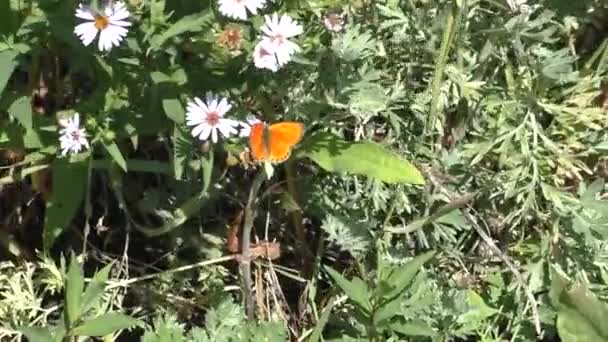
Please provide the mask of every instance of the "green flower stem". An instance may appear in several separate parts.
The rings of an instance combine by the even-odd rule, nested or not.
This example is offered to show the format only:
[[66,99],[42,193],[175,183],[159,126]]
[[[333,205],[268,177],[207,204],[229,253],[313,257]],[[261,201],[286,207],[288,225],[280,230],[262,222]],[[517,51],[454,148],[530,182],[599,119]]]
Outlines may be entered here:
[[243,295],[245,300],[245,305],[248,319],[253,321],[254,317],[255,307],[252,289],[251,267],[250,266],[250,239],[255,213],[255,206],[259,191],[263,182],[266,177],[265,168],[260,168],[253,182],[249,195],[247,204],[245,210],[244,224],[243,225],[241,239],[241,248],[240,267],[243,291]]
[[437,113],[441,92],[441,87],[444,73],[453,39],[457,30],[458,22],[457,18],[460,18],[460,7],[455,0],[452,6],[443,35],[438,58],[436,59],[434,76],[431,85],[431,104],[427,124],[425,128],[425,132],[434,131],[435,129],[437,118]]

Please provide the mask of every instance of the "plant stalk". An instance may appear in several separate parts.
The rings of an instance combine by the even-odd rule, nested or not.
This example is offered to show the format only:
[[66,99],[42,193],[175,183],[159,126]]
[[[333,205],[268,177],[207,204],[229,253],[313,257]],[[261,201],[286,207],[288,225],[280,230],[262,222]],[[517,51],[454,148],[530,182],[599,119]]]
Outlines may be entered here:
[[266,177],[266,173],[263,167],[261,168],[255,178],[250,191],[247,204],[245,208],[245,215],[241,238],[241,248],[240,267],[243,291],[247,316],[249,320],[254,320],[255,305],[252,290],[250,240],[255,214],[255,205],[259,190]]

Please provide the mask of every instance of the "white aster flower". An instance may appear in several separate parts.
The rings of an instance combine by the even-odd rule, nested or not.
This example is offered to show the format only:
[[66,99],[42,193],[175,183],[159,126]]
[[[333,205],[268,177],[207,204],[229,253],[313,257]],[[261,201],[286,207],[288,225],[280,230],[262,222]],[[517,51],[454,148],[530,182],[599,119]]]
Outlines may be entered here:
[[253,14],[253,15],[257,15],[257,10],[263,8],[265,4],[266,0],[219,0],[219,11],[224,15],[228,17],[237,19],[246,20],[247,18],[247,10]]
[[257,67],[261,68],[259,65],[272,70],[270,67],[270,58],[266,57],[266,53],[275,53],[277,68],[281,67],[291,60],[291,56],[296,52],[300,51],[300,47],[295,43],[290,41],[289,38],[299,35],[303,32],[303,27],[296,22],[289,16],[284,14],[280,18],[276,12],[271,16],[265,16],[265,24],[260,28],[264,35],[261,42],[256,45],[256,49],[261,54],[254,53],[254,61]]
[[215,144],[218,139],[218,129],[224,137],[228,137],[232,134],[236,134],[239,121],[224,118],[225,113],[229,111],[232,107],[225,98],[220,98],[208,93],[204,103],[200,98],[196,97],[187,104],[186,124],[189,126],[195,126],[192,131],[193,137],[197,137],[201,140],[207,140],[211,135],[211,139]]
[[274,72],[276,72],[279,68],[275,52],[275,47],[272,43],[268,38],[264,38],[255,45],[254,52],[254,64],[257,68],[264,69],[268,69]]
[[75,113],[73,117],[71,118],[59,120],[59,124],[63,127],[60,131],[61,136],[59,138],[61,150],[61,154],[65,155],[69,153],[79,153],[82,147],[89,148],[89,144],[86,137],[86,133],[85,129],[81,129],[80,127],[79,113]]
[[102,14],[80,5],[76,12],[76,17],[87,20],[87,21],[76,26],[74,31],[86,47],[95,39],[99,31],[99,36],[98,47],[100,51],[108,51],[114,46],[118,46],[122,40],[127,34],[128,30],[125,28],[131,25],[129,22],[125,21],[130,15],[124,4],[120,2],[106,6]]
[[262,122],[254,116],[253,115],[249,115],[246,117],[246,121],[238,123],[239,127],[239,137],[243,138],[248,137],[249,137],[251,130],[251,126],[257,123]]

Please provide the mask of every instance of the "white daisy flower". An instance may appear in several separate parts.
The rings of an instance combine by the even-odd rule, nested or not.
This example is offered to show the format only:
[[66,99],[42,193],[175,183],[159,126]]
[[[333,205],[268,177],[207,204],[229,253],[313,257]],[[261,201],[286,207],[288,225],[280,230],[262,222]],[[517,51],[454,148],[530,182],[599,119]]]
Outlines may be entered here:
[[80,129],[79,113],[75,113],[73,117],[71,118],[59,120],[59,124],[63,127],[60,131],[61,136],[59,138],[61,150],[61,154],[65,156],[66,154],[71,153],[79,153],[83,147],[89,148],[89,144],[86,137],[86,133],[85,129]]
[[263,8],[265,5],[266,0],[219,0],[219,11],[224,15],[231,18],[243,20],[247,20],[247,10],[253,14],[253,15],[257,15],[257,10]]
[[246,121],[237,123],[239,124],[239,134],[238,132],[239,137],[244,138],[249,137],[251,130],[251,126],[257,123],[262,122],[254,116],[253,115],[249,115],[246,117]]
[[89,8],[83,7],[81,3],[76,11],[76,17],[87,20],[87,22],[77,25],[74,30],[84,45],[87,46],[93,41],[99,31],[99,36],[98,47],[100,51],[108,51],[114,46],[118,46],[122,40],[127,34],[128,30],[125,28],[132,24],[124,20],[130,15],[124,4],[121,1],[112,5],[107,5],[101,14]]
[[[261,28],[261,30],[265,36],[262,39],[264,45],[260,46],[260,50],[262,48],[267,52],[273,52],[276,58],[276,62],[279,68],[291,60],[291,56],[296,52],[300,51],[300,47],[296,44],[290,41],[289,38],[299,35],[303,32],[303,27],[296,22],[289,16],[284,14],[280,18],[276,12],[271,16],[265,16],[265,23]],[[254,60],[258,57],[254,52]],[[263,63],[259,63],[262,65],[270,65]],[[255,65],[259,67],[257,63]]]
[[254,64],[257,68],[264,69],[268,69],[275,72],[279,69],[279,67],[275,53],[275,47],[269,39],[265,38],[257,43],[254,49]]
[[228,137],[232,134],[236,134],[239,121],[224,118],[225,113],[229,111],[232,107],[225,98],[220,98],[208,93],[204,103],[200,98],[196,97],[187,104],[186,123],[189,126],[195,126],[192,131],[193,137],[197,137],[201,140],[207,140],[211,135],[211,139],[215,144],[218,139],[218,129],[224,137]]

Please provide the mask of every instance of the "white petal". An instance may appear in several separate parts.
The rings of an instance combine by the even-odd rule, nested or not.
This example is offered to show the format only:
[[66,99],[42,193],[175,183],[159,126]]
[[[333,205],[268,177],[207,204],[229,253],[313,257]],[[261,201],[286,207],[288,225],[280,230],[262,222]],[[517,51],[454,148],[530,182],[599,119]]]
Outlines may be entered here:
[[79,37],[83,44],[83,45],[88,46],[94,40],[97,35],[98,31],[95,27],[93,23],[84,23],[77,26],[76,26],[74,31]]
[[116,3],[112,9],[112,13],[109,17],[110,20],[113,21],[123,20],[129,17],[130,14],[123,3]]
[[95,19],[91,12],[87,9],[82,6],[82,4],[80,4],[78,9],[76,11],[75,16],[82,19],[89,20],[93,20]]
[[210,134],[213,129],[211,126],[207,125],[203,130],[200,135],[199,138],[204,141],[205,140],[206,140],[209,138]]
[[206,103],[201,100],[200,98],[196,97],[195,96],[194,100],[198,106],[203,112],[204,115],[210,111],[210,110]]
[[231,126],[229,125],[224,125],[220,123],[216,126],[222,134],[225,137],[229,137],[231,134]]
[[208,127],[209,127],[209,125],[205,123],[202,123],[196,126],[195,126],[191,133],[193,137],[199,136],[204,129]]
[[217,131],[218,131],[216,127],[213,127],[211,130],[211,138],[214,143],[217,143],[218,137]]
[[118,21],[112,21],[111,20],[110,25],[112,25],[118,26],[125,27],[131,26],[131,23],[126,21],[120,20],[116,20]]
[[218,105],[217,110],[217,112],[220,117],[223,117],[227,111],[228,112],[232,107],[232,105],[228,103],[227,99],[226,98],[222,98]]

